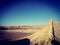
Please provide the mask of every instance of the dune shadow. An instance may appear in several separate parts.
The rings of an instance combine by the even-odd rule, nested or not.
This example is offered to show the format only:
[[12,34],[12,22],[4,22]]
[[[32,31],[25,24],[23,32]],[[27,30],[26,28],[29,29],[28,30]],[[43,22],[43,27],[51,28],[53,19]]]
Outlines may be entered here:
[[30,44],[30,40],[27,38],[24,39],[15,41],[8,41],[0,40],[0,45],[29,45]]
[[60,45],[60,41],[59,43],[57,40],[53,40],[50,42],[54,45]]

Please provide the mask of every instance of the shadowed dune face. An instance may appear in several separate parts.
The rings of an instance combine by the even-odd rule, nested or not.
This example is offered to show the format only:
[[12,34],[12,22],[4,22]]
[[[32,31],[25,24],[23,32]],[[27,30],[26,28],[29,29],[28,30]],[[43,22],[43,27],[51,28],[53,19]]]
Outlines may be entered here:
[[52,45],[60,45],[60,42],[56,40],[53,40],[51,41]]

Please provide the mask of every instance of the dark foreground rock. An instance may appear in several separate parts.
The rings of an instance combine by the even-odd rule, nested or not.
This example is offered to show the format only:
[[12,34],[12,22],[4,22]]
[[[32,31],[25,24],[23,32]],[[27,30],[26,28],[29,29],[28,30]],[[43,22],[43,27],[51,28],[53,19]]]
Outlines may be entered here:
[[53,40],[50,42],[54,45],[60,45],[60,41],[59,43],[57,40]]

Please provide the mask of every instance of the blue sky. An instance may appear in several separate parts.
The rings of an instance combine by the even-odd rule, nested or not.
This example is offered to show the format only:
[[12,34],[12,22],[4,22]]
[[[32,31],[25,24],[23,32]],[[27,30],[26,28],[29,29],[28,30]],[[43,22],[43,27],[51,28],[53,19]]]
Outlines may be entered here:
[[3,1],[1,4],[1,10],[0,21],[1,19],[0,25],[5,26],[14,26],[27,25],[43,25],[47,23],[50,19],[53,19],[60,22],[60,5],[59,1],[33,1],[35,0],[31,1],[33,0],[29,1],[25,0],[27,1],[22,0],[24,1],[19,0],[21,1],[17,0],[19,1],[15,0],[15,1],[10,0],[12,1]]

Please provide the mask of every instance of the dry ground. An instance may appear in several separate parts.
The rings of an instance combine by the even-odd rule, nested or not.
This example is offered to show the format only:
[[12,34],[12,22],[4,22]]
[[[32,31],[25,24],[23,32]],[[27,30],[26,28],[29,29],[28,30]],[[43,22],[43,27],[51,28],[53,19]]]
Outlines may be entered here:
[[0,40],[7,40],[11,41],[24,39],[25,37],[29,36],[34,33],[38,31],[39,30],[32,30],[28,29],[30,30],[1,30],[0,33]]

